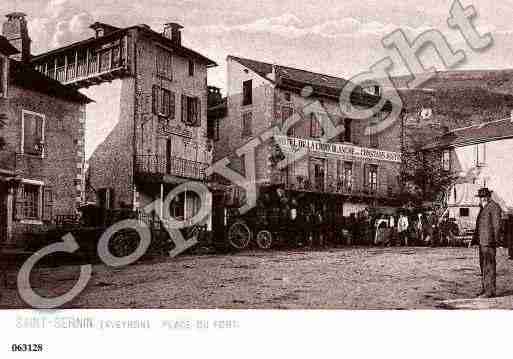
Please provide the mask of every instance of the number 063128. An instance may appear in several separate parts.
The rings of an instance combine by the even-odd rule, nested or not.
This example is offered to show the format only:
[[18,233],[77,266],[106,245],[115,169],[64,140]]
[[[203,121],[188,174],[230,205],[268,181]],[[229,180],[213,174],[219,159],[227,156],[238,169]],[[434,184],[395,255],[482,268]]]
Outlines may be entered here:
[[11,351],[14,352],[42,352],[44,348],[42,344],[12,344],[11,347]]

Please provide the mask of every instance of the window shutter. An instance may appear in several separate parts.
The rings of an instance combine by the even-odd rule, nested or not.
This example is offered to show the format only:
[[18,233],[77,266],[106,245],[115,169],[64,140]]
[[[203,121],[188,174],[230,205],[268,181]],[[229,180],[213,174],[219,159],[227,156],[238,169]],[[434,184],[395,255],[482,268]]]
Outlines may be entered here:
[[175,93],[173,92],[169,92],[169,94],[170,100],[169,98],[170,103],[169,116],[172,120],[173,119],[175,118]]
[[42,117],[40,116],[36,116],[35,119],[35,125],[36,127],[35,132],[36,142],[38,142],[42,140],[43,132],[44,131],[43,128],[44,122]]
[[200,98],[196,98],[196,106],[195,117],[196,115],[195,122],[195,126],[200,127],[201,125],[201,102]]
[[187,96],[183,95],[181,95],[181,121],[185,123],[187,122]]
[[161,115],[164,117],[168,118],[170,114],[170,105],[171,107],[170,100],[171,96],[170,95],[170,91],[162,89],[161,88],[162,96],[162,108],[160,112],[160,116]]
[[46,221],[50,222],[52,220],[53,214],[53,192],[51,187],[46,186],[44,187],[43,198],[43,220]]
[[156,115],[158,114],[158,102],[159,104],[158,95],[158,91],[159,93],[157,86],[154,85],[152,88],[152,113]]

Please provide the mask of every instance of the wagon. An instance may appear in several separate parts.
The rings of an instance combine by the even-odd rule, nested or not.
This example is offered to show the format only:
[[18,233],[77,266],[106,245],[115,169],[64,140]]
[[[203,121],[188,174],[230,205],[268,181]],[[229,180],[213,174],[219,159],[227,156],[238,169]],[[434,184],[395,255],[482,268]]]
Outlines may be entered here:
[[240,213],[238,204],[230,206],[215,204],[214,206],[220,214],[216,220],[216,209],[214,209],[214,228],[224,228],[217,233],[218,240],[226,242],[231,249],[242,250],[254,245],[258,248],[266,250],[279,245],[296,246],[302,245],[310,247],[316,244],[323,245],[330,241],[336,240],[336,233],[342,233],[343,224],[342,209],[342,203],[336,197],[316,192],[303,192],[291,190],[285,190],[278,186],[265,186],[260,188],[256,206],[244,214]]

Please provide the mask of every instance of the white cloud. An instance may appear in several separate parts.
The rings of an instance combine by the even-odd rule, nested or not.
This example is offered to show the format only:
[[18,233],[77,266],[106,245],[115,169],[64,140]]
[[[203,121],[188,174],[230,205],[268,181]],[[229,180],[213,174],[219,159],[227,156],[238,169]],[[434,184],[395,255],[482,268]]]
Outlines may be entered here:
[[[352,17],[348,17],[337,20],[330,20],[323,23],[306,26],[296,15],[290,14],[284,14],[276,17],[262,18],[249,23],[229,26],[225,25],[216,25],[197,27],[193,30],[197,32],[206,32],[212,34],[224,34],[236,31],[251,33],[263,33],[276,34],[286,38],[297,38],[312,35],[316,35],[328,38],[334,38],[344,36],[385,36],[400,27],[390,23],[384,24],[376,21],[362,22]],[[409,27],[402,27],[405,32],[412,34],[417,34],[428,28],[422,27],[417,28]]]
[[69,43],[87,38],[90,31],[88,28],[94,21],[93,17],[88,13],[83,12],[73,16],[71,19],[58,22],[51,43],[53,47],[57,47],[62,46]]

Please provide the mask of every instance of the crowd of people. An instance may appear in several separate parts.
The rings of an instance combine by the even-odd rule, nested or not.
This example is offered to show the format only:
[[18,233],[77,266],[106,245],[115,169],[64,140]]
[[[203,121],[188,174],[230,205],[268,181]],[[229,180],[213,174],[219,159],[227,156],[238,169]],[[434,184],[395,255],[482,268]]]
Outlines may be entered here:
[[256,232],[260,229],[267,229],[278,232],[292,242],[323,245],[328,243],[349,245],[416,246],[437,246],[454,244],[454,236],[458,231],[456,224],[447,220],[441,220],[441,212],[438,208],[428,209],[411,209],[407,208],[389,209],[366,208],[348,215],[342,216],[342,208],[333,206],[325,201],[314,200],[304,197],[295,197],[287,195],[285,191],[279,189],[274,193],[264,195],[257,204],[256,218],[251,218],[256,221]]
[[372,214],[368,209],[350,215],[345,222],[343,233],[344,241],[347,244],[365,245],[398,246],[430,246],[451,245],[454,231],[446,222],[440,221],[440,217],[437,212],[432,210],[426,211],[415,211],[402,209],[390,214]]

